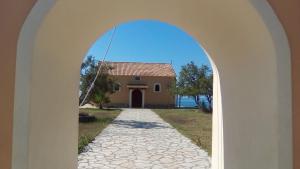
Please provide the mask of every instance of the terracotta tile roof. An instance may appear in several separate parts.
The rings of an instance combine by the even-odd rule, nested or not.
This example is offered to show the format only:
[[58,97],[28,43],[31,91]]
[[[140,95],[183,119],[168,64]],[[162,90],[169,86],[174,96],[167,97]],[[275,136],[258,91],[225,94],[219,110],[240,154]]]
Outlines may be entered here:
[[112,66],[114,68],[109,72],[111,75],[128,76],[160,76],[175,77],[176,75],[174,70],[171,64],[163,63],[150,63],[132,62],[105,62],[108,64]]

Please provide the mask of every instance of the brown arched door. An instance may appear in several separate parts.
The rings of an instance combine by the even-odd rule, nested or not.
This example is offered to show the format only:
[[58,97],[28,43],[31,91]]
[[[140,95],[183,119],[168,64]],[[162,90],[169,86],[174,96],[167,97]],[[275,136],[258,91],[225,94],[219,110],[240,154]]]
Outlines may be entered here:
[[141,108],[142,106],[142,92],[138,89],[136,89],[132,91],[132,107],[135,108]]

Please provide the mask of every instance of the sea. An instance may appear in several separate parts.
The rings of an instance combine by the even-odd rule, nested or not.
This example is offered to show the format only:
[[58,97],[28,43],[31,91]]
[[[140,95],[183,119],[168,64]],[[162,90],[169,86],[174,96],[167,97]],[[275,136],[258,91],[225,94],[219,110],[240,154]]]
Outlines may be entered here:
[[[178,98],[179,98],[177,95],[176,107],[187,108],[192,108],[197,107],[196,102],[195,104],[194,98],[187,96],[181,96],[181,101],[179,106],[179,102]],[[205,96],[200,96],[200,101],[205,103],[205,105],[208,105],[208,102]]]

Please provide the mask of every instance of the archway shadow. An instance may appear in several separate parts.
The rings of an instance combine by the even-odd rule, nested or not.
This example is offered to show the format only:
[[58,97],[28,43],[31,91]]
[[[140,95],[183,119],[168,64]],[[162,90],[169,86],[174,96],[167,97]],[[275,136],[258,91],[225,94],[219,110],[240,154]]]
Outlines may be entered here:
[[136,120],[116,120],[112,123],[115,125],[121,126],[125,128],[134,129],[157,129],[170,128],[170,127],[162,123],[154,122],[134,121]]

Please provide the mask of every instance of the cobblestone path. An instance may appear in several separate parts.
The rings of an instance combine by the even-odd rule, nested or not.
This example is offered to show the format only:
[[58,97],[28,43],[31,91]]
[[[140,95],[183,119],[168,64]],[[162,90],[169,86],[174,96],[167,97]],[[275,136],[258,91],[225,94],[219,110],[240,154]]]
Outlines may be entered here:
[[116,119],[113,123],[103,130],[101,134],[97,136],[93,143],[89,144],[85,152],[81,153],[78,157],[78,169],[210,169],[210,158],[204,150],[202,150],[160,118],[160,117],[150,110],[146,109],[125,109]]

